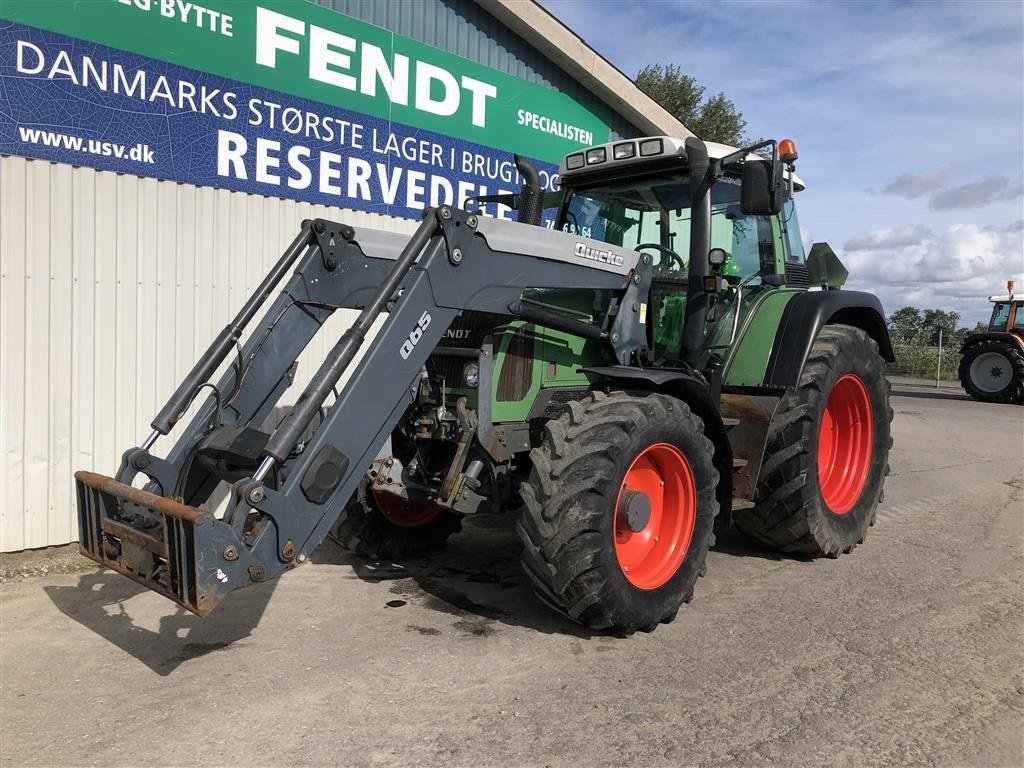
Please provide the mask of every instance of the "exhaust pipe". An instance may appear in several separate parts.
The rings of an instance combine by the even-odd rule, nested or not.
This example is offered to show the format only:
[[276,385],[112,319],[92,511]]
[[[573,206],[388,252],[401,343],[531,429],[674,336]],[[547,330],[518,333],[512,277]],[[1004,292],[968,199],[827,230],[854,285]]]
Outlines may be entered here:
[[686,138],[685,146],[689,167],[691,203],[691,220],[689,254],[689,269],[682,346],[682,359],[694,367],[704,342],[707,301],[707,295],[704,291],[703,279],[709,272],[708,257],[710,246],[711,208],[711,185],[709,172],[709,158],[707,148],[703,141],[695,137]]
[[514,159],[517,169],[524,179],[520,197],[517,222],[536,226],[540,224],[543,211],[544,192],[537,169],[525,158],[514,153]]

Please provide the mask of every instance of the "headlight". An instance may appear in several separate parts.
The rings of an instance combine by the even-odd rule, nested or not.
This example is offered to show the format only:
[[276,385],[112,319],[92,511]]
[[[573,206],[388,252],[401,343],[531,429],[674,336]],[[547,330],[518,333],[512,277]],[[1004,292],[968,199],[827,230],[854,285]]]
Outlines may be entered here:
[[663,143],[661,138],[642,141],[639,145],[639,154],[642,156],[651,156],[661,154],[663,151]]
[[634,143],[629,142],[615,145],[613,149],[613,157],[615,160],[626,159],[636,156],[636,147]]
[[479,381],[479,372],[478,363],[470,362],[463,368],[463,380],[466,386],[473,388],[477,388]]

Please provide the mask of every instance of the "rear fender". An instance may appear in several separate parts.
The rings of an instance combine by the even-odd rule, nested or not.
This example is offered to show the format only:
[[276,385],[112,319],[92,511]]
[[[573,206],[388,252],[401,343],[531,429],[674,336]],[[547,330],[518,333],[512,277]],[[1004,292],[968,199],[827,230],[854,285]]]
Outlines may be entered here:
[[831,324],[844,324],[859,328],[874,339],[884,360],[892,363],[895,359],[881,304],[877,296],[864,292],[840,290],[810,291],[798,294],[789,301],[782,315],[765,376],[765,386],[774,389],[788,389],[797,386],[812,345],[822,327]]
[[961,346],[961,352],[965,352],[969,346],[982,341],[995,341],[1012,344],[1024,351],[1024,338],[1012,332],[984,332],[982,333],[972,334],[965,338]]

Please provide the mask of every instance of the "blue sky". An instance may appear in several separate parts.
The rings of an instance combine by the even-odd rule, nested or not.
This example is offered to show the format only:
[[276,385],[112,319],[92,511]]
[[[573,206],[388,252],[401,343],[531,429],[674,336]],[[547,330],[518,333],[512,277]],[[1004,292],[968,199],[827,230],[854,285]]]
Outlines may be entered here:
[[989,316],[988,295],[1005,291],[1005,280],[1013,276],[1024,293],[1024,181],[1024,2],[921,3],[823,2],[742,2],[541,0],[544,6],[630,77],[647,63],[676,63],[712,93],[724,91],[744,114],[750,136],[793,137],[801,153],[797,168],[809,188],[797,198],[804,235],[831,243],[852,271],[849,286],[878,292],[888,313],[906,304],[958,310],[966,325]]

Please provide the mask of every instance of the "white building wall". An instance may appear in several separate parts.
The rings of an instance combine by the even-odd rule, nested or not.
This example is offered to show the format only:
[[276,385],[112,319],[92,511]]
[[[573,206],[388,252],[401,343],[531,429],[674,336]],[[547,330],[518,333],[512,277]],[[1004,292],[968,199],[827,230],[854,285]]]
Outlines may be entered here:
[[[0,157],[0,530],[0,552],[62,544],[78,540],[72,475],[81,468],[112,475],[124,449],[137,445],[150,431],[150,420],[219,330],[227,323],[295,235],[303,218],[325,217],[354,225],[412,233],[415,221],[11,157]],[[300,363],[297,381],[284,400],[295,398],[350,316],[340,317],[315,339]],[[172,440],[163,437],[154,452],[161,456]]]

